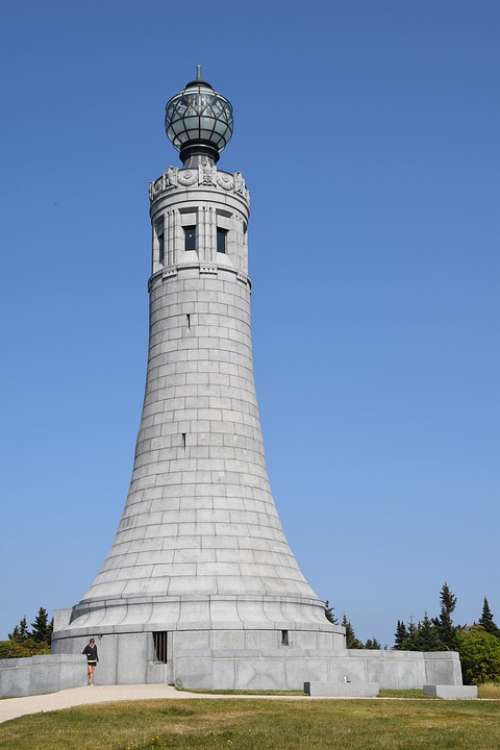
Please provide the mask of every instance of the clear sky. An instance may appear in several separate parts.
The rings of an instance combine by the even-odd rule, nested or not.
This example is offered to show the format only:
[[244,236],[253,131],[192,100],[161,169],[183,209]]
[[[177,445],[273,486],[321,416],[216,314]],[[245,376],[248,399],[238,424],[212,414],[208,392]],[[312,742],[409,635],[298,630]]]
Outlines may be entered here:
[[485,593],[500,621],[499,184],[500,4],[495,0],[376,0],[295,3],[55,1],[21,3],[3,2],[0,32],[1,82],[1,273],[0,464],[1,530],[0,638],[25,614],[32,619],[38,606],[67,607],[78,601],[99,569],[112,540],[126,496],[143,395],[147,341],[147,281],[151,254],[147,185],[178,158],[163,133],[163,103],[193,76],[195,63],[202,63],[205,77],[234,103],[236,121],[233,139],[220,167],[244,172],[251,190],[250,252],[256,377],[271,481],[286,533],[304,572],[318,594],[349,614],[358,636],[391,644],[395,620],[436,613],[440,586],[446,579],[459,598],[457,621],[477,620]]

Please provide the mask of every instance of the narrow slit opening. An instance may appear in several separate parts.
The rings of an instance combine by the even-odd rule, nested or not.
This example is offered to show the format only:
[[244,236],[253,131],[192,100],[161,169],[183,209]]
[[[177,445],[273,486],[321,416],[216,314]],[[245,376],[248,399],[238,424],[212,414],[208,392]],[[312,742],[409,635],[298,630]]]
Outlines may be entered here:
[[167,663],[168,659],[167,642],[167,632],[165,631],[152,632],[156,660],[163,663]]
[[187,313],[189,314],[186,314],[187,324],[188,329],[192,328],[191,327],[191,314]]
[[289,646],[289,631],[287,630],[281,630],[281,644],[285,646]]
[[182,446],[185,450],[186,446],[186,439],[187,435],[186,433],[182,433]]

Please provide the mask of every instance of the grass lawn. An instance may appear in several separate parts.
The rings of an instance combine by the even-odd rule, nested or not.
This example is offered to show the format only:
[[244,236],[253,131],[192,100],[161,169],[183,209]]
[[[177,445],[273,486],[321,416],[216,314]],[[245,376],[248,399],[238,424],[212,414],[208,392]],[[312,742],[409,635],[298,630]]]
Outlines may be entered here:
[[215,695],[233,695],[236,697],[240,695],[251,696],[275,695],[284,696],[300,696],[304,697],[304,690],[247,690],[201,689],[177,688],[177,692],[187,692],[192,694]]
[[379,697],[384,697],[388,698],[392,697],[399,698],[415,698],[431,700],[436,700],[436,698],[424,695],[423,689],[381,689],[379,693]]
[[321,747],[354,750],[495,750],[500,749],[500,702],[366,700],[362,701],[267,701],[234,699],[221,701],[197,700],[169,701],[164,700],[129,702],[80,707],[62,711],[28,716],[0,725],[0,748],[11,750],[171,750],[192,748],[198,750],[316,750]]

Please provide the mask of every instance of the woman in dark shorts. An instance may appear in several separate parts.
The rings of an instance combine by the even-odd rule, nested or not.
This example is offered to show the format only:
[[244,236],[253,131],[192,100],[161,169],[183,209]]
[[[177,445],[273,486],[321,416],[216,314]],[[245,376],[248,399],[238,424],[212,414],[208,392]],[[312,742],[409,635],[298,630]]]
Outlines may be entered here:
[[94,671],[98,661],[97,647],[93,638],[91,638],[89,642],[85,647],[81,653],[87,657],[88,677],[88,684],[89,686],[94,684]]

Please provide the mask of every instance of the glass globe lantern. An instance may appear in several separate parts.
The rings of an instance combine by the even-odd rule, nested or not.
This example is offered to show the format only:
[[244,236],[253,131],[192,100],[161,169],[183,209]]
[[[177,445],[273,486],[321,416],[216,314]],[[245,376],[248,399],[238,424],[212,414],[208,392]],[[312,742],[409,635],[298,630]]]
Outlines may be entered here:
[[194,166],[202,155],[216,163],[221,153],[231,138],[233,129],[233,112],[231,104],[225,97],[215,91],[211,85],[201,79],[200,66],[197,66],[197,79],[187,83],[183,90],[168,101],[166,106],[165,125],[166,134],[176,149],[180,151],[180,158],[185,165]]

